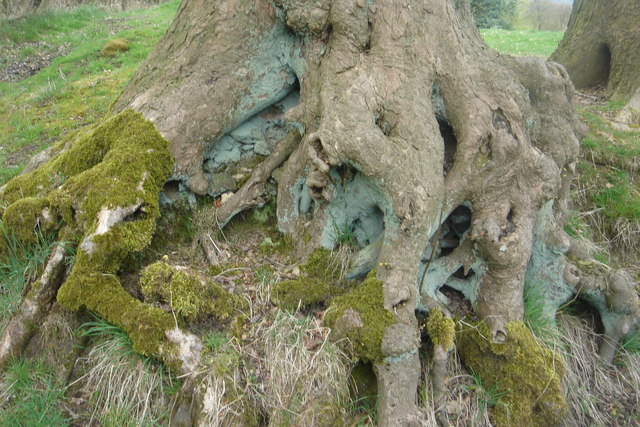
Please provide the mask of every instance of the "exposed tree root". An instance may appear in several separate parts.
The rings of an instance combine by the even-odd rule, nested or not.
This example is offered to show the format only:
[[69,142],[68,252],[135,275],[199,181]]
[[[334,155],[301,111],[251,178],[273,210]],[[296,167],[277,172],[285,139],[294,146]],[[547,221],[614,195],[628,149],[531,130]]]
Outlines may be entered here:
[[31,284],[31,288],[23,300],[19,311],[14,315],[4,331],[0,343],[0,368],[6,365],[11,359],[20,355],[48,312],[55,299],[58,289],[62,283],[64,274],[66,270],[64,262],[66,251],[64,244],[58,244],[50,256],[44,270],[39,279]]

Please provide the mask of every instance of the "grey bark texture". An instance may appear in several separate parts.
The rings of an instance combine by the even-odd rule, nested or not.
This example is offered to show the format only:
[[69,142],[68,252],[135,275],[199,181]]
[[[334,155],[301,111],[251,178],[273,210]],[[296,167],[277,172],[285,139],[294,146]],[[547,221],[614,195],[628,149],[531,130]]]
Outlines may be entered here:
[[[303,138],[284,165],[272,174],[278,181],[277,207],[280,230],[293,236],[302,254],[319,245],[332,248],[337,242],[330,230],[343,221],[349,225],[365,219],[365,211],[380,213],[384,237],[377,259],[377,275],[384,283],[385,308],[394,313],[395,323],[384,336],[385,359],[375,364],[380,389],[380,425],[406,425],[416,423],[415,396],[419,375],[416,309],[446,304],[438,288],[459,270],[478,266],[468,290],[477,315],[488,322],[496,340],[506,339],[505,323],[523,318],[523,281],[531,255],[536,212],[554,197],[562,207],[562,190],[577,156],[580,126],[573,109],[573,87],[564,68],[539,59],[504,57],[487,48],[473,24],[467,2],[456,0],[421,1],[307,0],[300,1],[234,0],[216,1],[184,0],[168,32],[117,101],[115,109],[133,108],[145,115],[170,142],[176,162],[173,177],[197,194],[209,194],[215,177],[204,169],[203,155],[247,120],[299,89],[299,103],[283,116],[288,124],[299,129]],[[445,218],[460,206],[471,206],[472,216],[460,244],[451,254],[433,253],[430,241]],[[426,284],[416,282],[427,267]],[[436,260],[425,268],[425,255]],[[311,234],[309,241],[296,237]]]
[[640,2],[626,0],[575,0],[567,30],[556,51],[551,55],[550,60],[558,62],[565,66],[577,88],[605,84],[609,93],[613,99],[629,99],[640,86],[640,57],[638,53],[640,47]]

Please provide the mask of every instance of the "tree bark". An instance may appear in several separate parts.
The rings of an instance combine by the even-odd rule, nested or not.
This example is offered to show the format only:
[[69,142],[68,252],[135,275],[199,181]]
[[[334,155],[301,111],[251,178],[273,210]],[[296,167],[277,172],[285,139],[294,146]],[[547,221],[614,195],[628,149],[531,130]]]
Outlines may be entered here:
[[610,95],[614,100],[629,99],[640,86],[640,57],[637,53],[640,48],[640,5],[637,1],[615,0],[575,0],[567,30],[556,51],[551,55],[550,60],[558,62],[565,66],[577,88],[605,84]]

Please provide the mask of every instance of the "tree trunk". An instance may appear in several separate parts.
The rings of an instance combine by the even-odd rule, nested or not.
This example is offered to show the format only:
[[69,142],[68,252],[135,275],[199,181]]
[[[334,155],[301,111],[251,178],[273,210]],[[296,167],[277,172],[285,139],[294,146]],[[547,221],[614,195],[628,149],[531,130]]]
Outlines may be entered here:
[[[473,22],[466,0],[300,0],[183,0],[170,29],[114,105],[124,132],[131,128],[124,119],[142,127],[127,109],[139,111],[168,140],[175,163],[169,180],[183,190],[212,197],[236,189],[230,175],[237,164],[247,164],[260,155],[272,154],[230,202],[225,218],[241,208],[256,205],[268,174],[277,181],[278,228],[291,236],[300,254],[307,254],[317,247],[334,248],[340,243],[336,230],[352,229],[358,245],[369,258],[367,279],[353,292],[380,291],[381,298],[344,298],[362,303],[342,310],[336,301],[329,309],[336,329],[356,340],[366,331],[382,331],[367,338],[363,357],[374,363],[379,385],[380,426],[418,424],[420,417],[415,404],[420,371],[418,323],[414,312],[450,308],[442,287],[454,288],[469,300],[478,318],[485,321],[490,341],[510,344],[517,355],[536,350],[517,347],[532,340],[508,336],[514,322],[522,321],[524,278],[553,261],[559,292],[548,302],[556,308],[574,293],[573,283],[563,282],[565,241],[551,238],[560,232],[550,218],[541,214],[554,203],[560,213],[577,154],[580,125],[573,111],[573,87],[563,67],[540,59],[503,57],[485,46]],[[147,175],[127,174],[125,201],[91,208],[92,217],[80,209],[81,240],[78,257],[82,261],[61,289],[57,299],[71,308],[86,306],[141,337],[142,324],[154,333],[148,352],[188,347],[188,353],[179,356],[182,371],[196,371],[199,344],[163,319],[152,324],[152,311],[135,319],[117,319],[119,307],[108,307],[90,294],[107,287],[122,300],[126,315],[138,309],[138,302],[117,294],[117,266],[130,248],[126,239],[110,246],[109,263],[98,258],[105,235],[144,226],[146,239],[157,209],[151,200],[163,168],[145,185]],[[32,196],[20,177],[8,184],[3,195]],[[117,173],[112,151],[88,166],[90,172],[107,162],[107,174]],[[46,177],[57,171],[55,158],[31,192],[42,194]],[[3,214],[18,225],[26,220],[10,205]],[[54,190],[72,199],[80,196],[73,185]],[[557,378],[544,378],[545,389],[560,390]],[[539,395],[519,406],[547,405]],[[131,191],[145,183],[144,203]],[[161,155],[142,146],[135,156]],[[104,284],[90,281],[99,272]]]
[[[413,413],[419,370],[414,310],[445,299],[439,290],[461,267],[476,274],[468,284],[476,312],[490,324],[494,339],[506,340],[505,323],[522,319],[523,280],[530,256],[536,211],[559,193],[562,173],[574,162],[578,151],[576,132],[579,126],[572,110],[572,88],[563,69],[536,59],[502,58],[486,48],[473,24],[467,2],[441,0],[436,2],[380,1],[372,4],[359,0],[280,1],[276,8],[267,0],[214,2],[191,0],[183,2],[167,35],[129,84],[116,104],[117,109],[133,108],[145,115],[170,142],[176,162],[173,177],[198,194],[216,195],[215,173],[205,167],[210,153],[247,120],[294,92],[300,103],[285,113],[286,122],[300,129],[304,139],[278,175],[278,217],[280,230],[301,237],[307,229],[313,238],[308,242],[296,242],[303,252],[314,246],[334,247],[337,243],[332,229],[366,223],[362,245],[374,242],[384,229],[384,240],[377,261],[377,276],[384,284],[384,308],[393,312],[396,323],[382,340],[387,353],[377,362],[384,424],[393,425]],[[471,214],[467,228],[454,237],[468,241],[446,257],[443,251],[430,255],[430,239],[440,227],[439,221],[462,206]],[[424,257],[436,256],[424,283],[416,283],[426,265]]]
[[640,49],[640,5],[637,1],[617,0],[575,0],[568,27],[563,39],[555,52],[551,55],[550,60],[558,62],[565,66],[577,88],[605,84],[612,99],[626,99],[633,95],[640,86],[640,57],[637,53]]

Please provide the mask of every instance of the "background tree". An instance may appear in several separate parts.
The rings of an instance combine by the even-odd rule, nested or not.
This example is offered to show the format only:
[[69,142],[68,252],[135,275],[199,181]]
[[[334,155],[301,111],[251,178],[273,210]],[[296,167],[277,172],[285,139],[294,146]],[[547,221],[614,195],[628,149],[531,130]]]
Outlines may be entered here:
[[[507,410],[494,412],[497,425],[521,425],[535,418],[547,426],[560,423],[567,408],[560,387],[562,371],[553,352],[540,348],[522,322],[525,282],[539,285],[546,296],[542,311],[552,318],[557,308],[583,289],[602,315],[607,337],[602,353],[609,360],[620,337],[631,329],[638,318],[634,283],[623,275],[582,272],[564,258],[573,245],[560,227],[581,131],[572,102],[573,88],[562,66],[539,59],[503,57],[486,48],[472,20],[470,7],[465,1],[329,0],[290,1],[246,0],[184,0],[168,32],[116,102],[110,117],[98,126],[62,141],[49,151],[50,159],[1,188],[3,223],[22,241],[34,240],[33,227],[57,232],[61,241],[78,244],[72,268],[64,262],[67,246],[60,243],[0,341],[0,365],[19,353],[54,299],[72,310],[89,309],[126,330],[137,352],[162,358],[169,367],[185,375],[181,416],[195,408],[188,396],[207,392],[193,386],[202,362],[202,340],[171,315],[121,287],[119,272],[126,257],[148,246],[161,213],[158,194],[180,193],[210,200],[229,192],[215,213],[221,227],[240,211],[267,203],[276,187],[278,229],[290,236],[298,256],[305,259],[318,248],[336,249],[342,228],[353,232],[359,262],[345,274],[360,283],[352,292],[332,300],[324,316],[336,337],[348,337],[359,357],[373,363],[378,381],[380,426],[415,424],[422,418],[415,406],[421,364],[419,315],[428,317],[424,331],[433,347],[434,383],[439,398],[444,396],[447,355],[455,339],[465,363],[491,384],[508,386]],[[172,286],[199,287],[161,264],[144,276],[142,287],[153,291],[154,280]],[[455,306],[444,293],[457,290],[481,323],[460,323],[453,333]],[[238,188],[233,169],[257,164],[250,178]],[[240,308],[242,301],[229,297],[227,307]],[[318,281],[302,281],[313,291]]]
[[479,28],[492,28],[494,27],[508,29],[512,28],[517,15],[517,0],[471,0],[471,7],[474,20],[476,24]]
[[531,0],[526,7],[526,16],[527,22],[531,24],[533,28],[539,31],[565,31],[571,14],[572,6],[568,4],[545,0]]
[[564,65],[569,73],[576,87],[581,88],[604,84],[613,100],[629,98],[640,85],[640,57],[637,53],[640,46],[640,4],[634,1],[614,0],[610,1],[600,0],[575,0],[568,27],[563,39],[550,59]]

